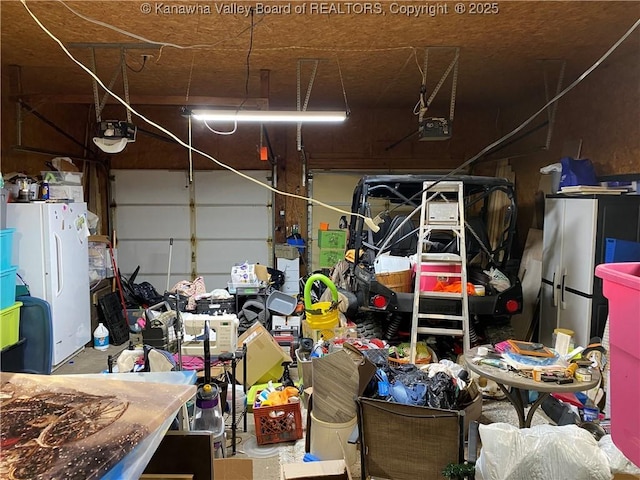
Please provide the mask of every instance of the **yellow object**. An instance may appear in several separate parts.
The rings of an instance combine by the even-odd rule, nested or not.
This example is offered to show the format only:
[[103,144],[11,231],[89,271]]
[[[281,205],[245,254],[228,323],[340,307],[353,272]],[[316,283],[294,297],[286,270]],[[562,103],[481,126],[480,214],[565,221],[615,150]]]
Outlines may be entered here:
[[[307,280],[304,290],[304,296],[306,319],[311,329],[318,330],[331,330],[338,326],[339,322],[339,311],[337,307],[338,299],[338,295],[336,287],[330,279],[324,275],[320,274],[314,274]],[[332,302],[319,302],[312,305],[310,294],[313,283],[318,280],[322,281],[330,291],[332,295]]]
[[[348,262],[353,263],[355,262],[355,249],[348,249],[345,254],[345,258]],[[360,255],[361,257],[364,253],[364,250],[361,249],[360,251]]]
[[210,384],[205,384],[203,387],[203,388],[204,393],[208,393],[207,394],[211,392],[212,388]]
[[561,328],[556,328],[555,330],[554,328],[554,333],[563,333],[571,337],[573,337],[574,333],[574,331],[569,329]]
[[573,377],[578,367],[579,366],[575,363],[572,363],[566,368],[567,376],[572,377]]

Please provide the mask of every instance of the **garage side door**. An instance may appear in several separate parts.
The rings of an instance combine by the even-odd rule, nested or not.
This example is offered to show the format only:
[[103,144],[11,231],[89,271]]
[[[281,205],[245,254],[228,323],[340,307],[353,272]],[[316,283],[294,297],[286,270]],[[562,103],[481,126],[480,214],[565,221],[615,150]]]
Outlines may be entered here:
[[[359,173],[346,173],[313,172],[311,181],[312,197],[326,204],[340,208],[350,213],[353,193],[355,187],[363,174]],[[340,218],[342,214],[315,204],[311,204],[310,224],[309,228],[311,240],[310,245],[310,257],[312,271],[319,270],[319,251],[317,244],[319,226],[321,222],[328,223],[331,230],[338,229]],[[348,222],[350,217],[346,215]]]
[[[123,274],[130,275],[139,264],[141,268],[136,282],[149,281],[160,291],[180,281],[202,275],[208,290],[226,287],[231,266],[245,261],[270,265],[271,213],[271,192],[230,172],[222,171],[194,171],[194,182],[189,186],[185,172],[150,170],[113,170],[114,224],[118,239],[118,264]],[[269,171],[249,171],[244,173],[264,183],[268,183]],[[170,278],[167,283],[167,274],[169,270],[170,238],[174,239],[171,254]]]

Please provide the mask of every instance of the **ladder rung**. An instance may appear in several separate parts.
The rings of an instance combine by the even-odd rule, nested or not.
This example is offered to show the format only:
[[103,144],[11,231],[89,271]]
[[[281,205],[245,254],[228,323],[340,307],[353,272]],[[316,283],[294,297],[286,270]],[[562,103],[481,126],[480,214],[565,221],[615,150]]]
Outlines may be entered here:
[[433,298],[452,299],[456,299],[461,300],[463,297],[462,293],[458,292],[442,292],[436,291],[432,292],[420,291],[420,298]]
[[462,336],[464,335],[464,331],[461,329],[448,329],[444,328],[422,327],[418,327],[417,332],[421,334],[441,335]]
[[452,254],[428,253],[424,253],[420,256],[422,260],[430,262],[455,263],[461,263],[462,259],[459,254]]
[[421,312],[416,316],[420,319],[424,319],[447,320],[453,320],[462,321],[466,318],[464,316],[454,315],[438,314],[434,314],[423,312]]
[[437,272],[421,271],[420,276],[423,277],[460,277],[462,276],[462,272]]

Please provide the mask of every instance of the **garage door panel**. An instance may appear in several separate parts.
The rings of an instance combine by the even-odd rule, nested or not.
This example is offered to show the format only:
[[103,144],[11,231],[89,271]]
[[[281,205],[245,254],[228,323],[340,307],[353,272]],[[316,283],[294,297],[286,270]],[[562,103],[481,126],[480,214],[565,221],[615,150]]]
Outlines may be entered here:
[[160,170],[112,170],[114,177],[114,198],[118,204],[178,204],[189,205],[189,191],[187,187],[186,173]]
[[[232,266],[246,262],[251,263],[258,263],[268,265],[266,261],[269,257],[269,245],[264,238],[262,241],[256,240],[235,240],[231,241],[219,240],[202,240],[198,242],[198,270],[203,275],[226,272],[229,277]],[[234,254],[228,252],[238,252]]]
[[[264,205],[268,203],[272,193],[267,188],[257,185],[249,180],[242,178],[231,172],[225,171],[217,171],[213,172],[199,172],[194,180],[195,186],[195,195],[196,203],[201,204],[219,204],[223,205],[236,204],[245,205],[260,204]],[[252,172],[241,172],[247,175],[258,180],[262,183],[268,184],[267,177],[271,173],[268,171],[254,171]]]
[[119,206],[117,210],[117,230],[122,239],[159,239],[166,238],[168,243],[169,238],[180,237],[188,238],[190,229],[189,206],[159,206],[147,205],[145,206]]
[[[123,272],[129,274],[140,264],[141,269],[135,282],[150,281],[159,292],[165,289],[167,281],[169,238],[174,238],[171,270],[170,287],[180,280],[190,280],[192,269],[204,277],[207,289],[226,287],[232,265],[246,261],[271,265],[270,244],[268,240],[271,236],[271,192],[230,172],[194,171],[194,184],[188,189],[185,172],[134,170],[113,170],[114,179],[115,225],[119,241],[118,260]],[[266,181],[270,171],[244,171],[246,175]],[[195,226],[191,225],[191,197],[195,205]],[[197,233],[193,244],[189,241],[192,229]]]
[[268,211],[263,203],[262,205],[257,204],[250,207],[231,206],[217,207],[212,207],[198,206],[196,216],[196,230],[198,238],[249,239],[260,239],[263,234],[268,231],[269,225]]
[[[139,264],[142,271],[153,274],[162,273],[166,274],[168,268],[169,256],[169,241],[156,241],[120,240],[118,248],[118,253],[119,267],[123,273],[131,274]],[[186,240],[174,240],[171,256],[171,272],[183,275],[190,271],[190,242]],[[123,261],[122,257],[135,260]]]

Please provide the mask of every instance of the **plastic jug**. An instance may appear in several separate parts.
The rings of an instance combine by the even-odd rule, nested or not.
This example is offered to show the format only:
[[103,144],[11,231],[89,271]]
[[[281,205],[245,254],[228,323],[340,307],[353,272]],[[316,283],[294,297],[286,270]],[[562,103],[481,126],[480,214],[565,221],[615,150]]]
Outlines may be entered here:
[[99,323],[93,333],[93,343],[95,349],[103,351],[107,349],[109,345],[109,332],[107,328],[102,324],[104,323]]

